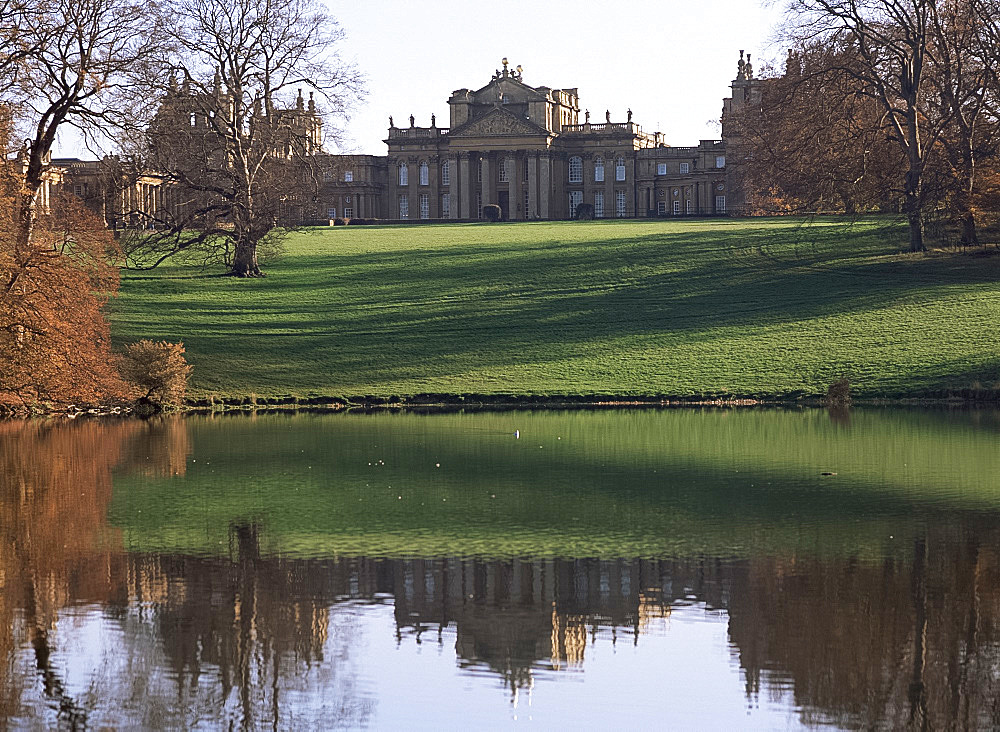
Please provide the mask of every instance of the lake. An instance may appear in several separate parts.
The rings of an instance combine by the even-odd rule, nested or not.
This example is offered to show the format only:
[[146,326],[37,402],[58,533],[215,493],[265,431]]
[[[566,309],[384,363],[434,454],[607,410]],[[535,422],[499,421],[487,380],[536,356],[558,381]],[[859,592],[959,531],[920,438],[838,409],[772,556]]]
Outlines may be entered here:
[[433,413],[255,414],[106,421],[0,423],[0,729],[505,729],[524,725],[544,729],[779,729],[998,728],[1000,717],[1000,412],[993,410],[608,410]]

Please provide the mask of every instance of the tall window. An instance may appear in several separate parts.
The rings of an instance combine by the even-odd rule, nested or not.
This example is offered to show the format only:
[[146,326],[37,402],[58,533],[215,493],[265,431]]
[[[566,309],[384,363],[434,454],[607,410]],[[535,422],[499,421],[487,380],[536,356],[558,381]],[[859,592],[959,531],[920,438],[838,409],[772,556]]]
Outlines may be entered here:
[[724,168],[726,164],[726,160],[725,156],[721,155],[716,157],[716,168]]
[[690,215],[693,211],[693,203],[692,199],[688,198],[685,205],[685,213]]
[[679,164],[679,172],[682,174],[688,174],[690,171],[690,164],[685,162]]
[[333,219],[337,217],[337,211],[336,207],[328,207],[327,214],[328,212],[328,217],[329,219]]
[[398,169],[398,178],[400,186],[408,186],[408,171],[406,163],[400,163]]
[[450,218],[450,194],[442,194],[441,203],[441,214],[442,218]]
[[399,218],[401,219],[405,219],[409,218],[408,197],[406,194],[400,194],[398,198]]
[[482,183],[482,172],[483,162],[484,161],[480,160],[476,162],[477,176],[477,182]]
[[482,193],[477,191],[476,200],[476,207],[477,211],[476,218],[481,220],[482,216]]
[[715,203],[716,213],[726,213],[726,197],[723,195],[717,195],[715,198]]
[[678,200],[673,200],[673,215],[679,215],[681,210],[681,202]]
[[344,176],[344,181],[347,182],[353,182],[353,172],[351,171],[345,171]]
[[504,158],[500,159],[498,167],[498,182],[508,182],[509,178],[508,173],[508,159]]
[[625,217],[626,213],[626,194],[624,190],[617,190],[615,193],[615,209],[616,217]]
[[568,179],[570,183],[582,183],[583,177],[583,173],[582,158],[578,156],[569,157]]
[[657,175],[666,175],[667,171],[667,163],[657,163]]
[[604,191],[596,191],[594,199],[594,212],[595,218],[604,218]]
[[427,162],[421,162],[419,166],[419,185],[425,186],[429,184],[429,168]]
[[575,218],[577,213],[577,208],[583,201],[583,195],[582,191],[569,191],[569,197],[570,217]]
[[430,219],[429,210],[429,194],[423,193],[419,195],[420,219]]
[[594,162],[594,182],[603,182],[605,178],[603,157],[597,157]]
[[523,174],[522,179],[525,183],[529,181],[529,163],[526,159],[523,169]]
[[450,185],[450,171],[449,162],[445,161],[442,165],[441,170],[441,181],[442,185]]
[[349,219],[349,218],[353,217],[353,207],[345,207],[344,212],[344,217]]
[[622,181],[626,180],[625,165],[625,159],[622,157],[618,157],[615,162],[616,169],[615,172],[615,181]]
[[523,214],[525,219],[528,219],[530,212],[529,205],[530,197],[529,192],[526,187],[523,193]]
[[660,199],[657,203],[657,214],[660,216],[664,216],[666,213],[666,201]]

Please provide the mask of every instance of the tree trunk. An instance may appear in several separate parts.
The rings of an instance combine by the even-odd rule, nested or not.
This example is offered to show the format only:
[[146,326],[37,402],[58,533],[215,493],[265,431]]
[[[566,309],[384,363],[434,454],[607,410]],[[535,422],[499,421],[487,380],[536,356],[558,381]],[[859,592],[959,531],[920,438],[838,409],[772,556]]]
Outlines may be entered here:
[[257,258],[257,242],[241,239],[236,242],[233,262],[230,273],[232,276],[248,278],[253,277],[263,277],[264,275],[259,268]]
[[909,251],[914,252],[921,252],[926,251],[926,247],[924,243],[924,224],[921,212],[917,206],[913,206],[907,200],[907,215],[909,230]]

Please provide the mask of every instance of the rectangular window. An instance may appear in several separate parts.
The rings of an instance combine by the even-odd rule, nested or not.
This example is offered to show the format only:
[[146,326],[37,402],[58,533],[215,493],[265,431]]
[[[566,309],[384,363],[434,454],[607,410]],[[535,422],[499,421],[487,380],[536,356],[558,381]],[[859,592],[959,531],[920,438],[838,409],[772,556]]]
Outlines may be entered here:
[[569,213],[571,218],[576,218],[578,206],[583,203],[583,195],[582,191],[569,191]]
[[574,156],[569,158],[568,169],[568,181],[571,183],[582,183],[583,179],[583,174],[582,159],[578,156]]
[[408,186],[408,169],[406,163],[400,163],[398,170],[398,178],[400,186]]
[[328,213],[328,217],[329,219],[333,219],[337,217],[337,211],[336,207],[329,207],[327,213]]
[[716,168],[724,168],[726,164],[726,160],[725,156],[716,156]]
[[347,182],[353,182],[353,172],[351,171],[345,171],[344,176],[344,181]]
[[498,182],[508,182],[509,178],[509,162],[507,159],[503,159],[499,162],[498,171]]
[[449,162],[445,161],[442,165],[441,172],[441,183],[446,186],[450,185],[450,169]]
[[419,195],[420,219],[430,219],[429,210],[429,195],[425,193]]
[[657,214],[660,216],[664,216],[666,213],[666,202],[662,200],[657,202]]
[[690,171],[690,163],[679,163],[679,172],[682,174],[688,174]]
[[667,175],[667,163],[657,163],[657,175]]
[[616,181],[622,181],[626,180],[625,163],[624,158],[619,158],[616,163],[616,167],[615,176]]
[[450,194],[443,194],[441,200],[441,214],[442,218],[450,218]]
[[429,166],[425,163],[421,163],[418,169],[419,185],[424,186],[429,185]]
[[529,192],[526,187],[523,193],[523,218],[528,220],[529,216],[529,203],[530,199]]
[[678,200],[673,200],[673,215],[680,215],[681,206],[681,202]]
[[595,162],[594,173],[594,182],[604,182],[604,162],[602,158],[598,158]]
[[615,193],[615,209],[616,217],[625,217],[626,213],[626,193],[622,190],[617,190]]
[[693,211],[693,202],[691,199],[687,199],[686,202],[686,207],[685,212],[690,215]]
[[723,195],[715,197],[715,203],[716,213],[726,213],[726,197]]
[[527,183],[529,179],[529,172],[528,168],[529,164],[528,160],[525,160],[525,163],[523,167],[523,175],[522,180]]
[[83,196],[83,186],[81,185],[74,185],[74,195],[81,197]]
[[482,161],[478,161],[475,163],[477,172],[477,182],[482,184],[482,167],[483,169]]
[[322,178],[323,182],[329,182],[333,180],[333,173],[330,171],[323,171]]
[[594,212],[595,218],[604,218],[604,191],[596,191],[594,197],[594,206],[595,210]]
[[476,207],[477,211],[476,218],[481,220],[482,216],[482,193],[477,191],[476,200]]
[[398,199],[399,211],[399,219],[406,219],[409,217],[408,196],[404,194],[400,194]]
[[353,217],[353,207],[346,207],[344,210],[344,217],[349,219],[349,218]]

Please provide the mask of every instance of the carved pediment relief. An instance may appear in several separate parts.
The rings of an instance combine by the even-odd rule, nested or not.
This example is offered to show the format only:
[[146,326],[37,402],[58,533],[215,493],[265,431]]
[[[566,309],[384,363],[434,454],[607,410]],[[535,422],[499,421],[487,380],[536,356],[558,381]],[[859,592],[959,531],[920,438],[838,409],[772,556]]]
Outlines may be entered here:
[[521,119],[516,116],[501,109],[497,109],[481,118],[468,122],[450,133],[449,137],[478,137],[531,135],[548,134],[544,129],[527,120]]

